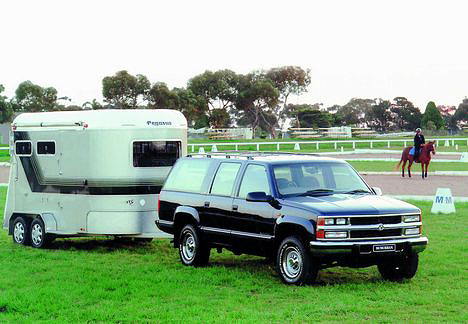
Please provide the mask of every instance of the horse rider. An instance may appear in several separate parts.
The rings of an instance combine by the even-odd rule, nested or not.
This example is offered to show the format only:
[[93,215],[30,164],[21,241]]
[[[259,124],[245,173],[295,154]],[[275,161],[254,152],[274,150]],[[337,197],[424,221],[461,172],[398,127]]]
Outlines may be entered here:
[[417,128],[416,130],[416,134],[414,137],[414,146],[415,150],[413,159],[416,161],[418,159],[422,145],[425,144],[425,139],[423,134],[421,128]]

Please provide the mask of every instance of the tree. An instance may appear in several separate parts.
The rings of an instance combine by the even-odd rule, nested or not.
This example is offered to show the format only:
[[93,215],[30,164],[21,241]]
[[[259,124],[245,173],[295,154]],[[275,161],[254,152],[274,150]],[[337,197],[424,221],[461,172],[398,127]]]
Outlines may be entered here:
[[457,108],[454,106],[440,105],[436,107],[439,111],[443,119],[445,124],[449,129],[454,130],[458,129],[456,119],[454,118]]
[[148,108],[155,109],[175,109],[177,105],[177,96],[174,92],[170,90],[164,82],[156,82],[150,89],[147,94]]
[[365,115],[364,119],[368,127],[375,129],[379,131],[385,131],[389,129],[392,121],[391,110],[390,112],[391,103],[387,100],[378,99],[376,103],[369,108]]
[[413,131],[417,128],[421,126],[421,121],[422,115],[419,108],[415,107],[411,101],[404,97],[394,97],[392,105],[390,109],[391,113],[391,123],[393,126],[392,128],[396,130],[402,130]]
[[286,116],[293,119],[292,125],[295,127],[310,128],[324,128],[332,126],[334,118],[332,114],[325,110],[320,109],[321,104],[315,104],[311,105],[307,104],[302,104],[296,105],[292,104],[288,104],[285,111]]
[[375,100],[370,99],[352,98],[348,103],[341,107],[336,111],[337,119],[340,119],[341,125],[348,126],[353,126],[351,125],[357,126],[365,121],[364,118],[366,114],[371,108],[375,104]]
[[123,70],[118,72],[113,76],[108,76],[102,79],[102,83],[103,87],[102,92],[106,102],[116,108],[125,109],[137,108],[139,99],[145,99],[151,85],[147,78],[144,76],[139,74],[135,76],[131,75],[127,71]]
[[434,102],[430,101],[427,105],[421,121],[422,126],[425,128],[428,126],[428,121],[432,121],[437,129],[441,129],[443,128],[445,124],[443,119],[441,115]]
[[465,98],[459,105],[453,117],[457,125],[457,127],[462,127],[467,125],[468,123],[468,98]]
[[90,102],[88,101],[82,104],[82,109],[87,110],[92,110],[103,109],[103,108],[102,104],[97,101],[98,100],[94,99]]
[[287,105],[288,98],[291,94],[298,95],[308,91],[307,89],[311,82],[310,71],[309,69],[305,70],[298,66],[285,66],[281,67],[273,68],[267,71],[265,77],[273,82],[274,85],[281,95],[279,99],[283,105],[276,113],[278,119],[282,121]]
[[0,86],[0,123],[10,122],[13,115],[13,111],[12,107],[11,102],[7,100],[7,97],[2,95],[2,93],[5,89],[1,83]]
[[174,109],[181,111],[184,115],[188,121],[188,125],[197,128],[207,127],[209,125],[207,113],[206,114],[208,107],[206,101],[200,96],[195,95],[191,90],[182,88],[175,88],[172,90],[175,99],[174,103]]
[[57,106],[57,91],[55,88],[51,87],[44,88],[38,85],[34,84],[29,80],[21,83],[18,87],[15,92],[14,105],[14,109],[18,111],[27,112],[34,112],[51,111],[56,110]]
[[255,133],[258,127],[269,133],[274,137],[276,136],[276,126],[278,120],[274,112],[279,100],[279,91],[276,89],[271,80],[267,79],[260,73],[251,73],[239,78],[236,101],[235,102],[236,112],[238,119],[238,124],[244,126],[250,126]]
[[209,112],[209,115],[208,120],[211,127],[216,128],[225,128],[229,127],[230,123],[230,119],[231,119],[229,114],[225,108],[217,108],[219,109],[214,109]]

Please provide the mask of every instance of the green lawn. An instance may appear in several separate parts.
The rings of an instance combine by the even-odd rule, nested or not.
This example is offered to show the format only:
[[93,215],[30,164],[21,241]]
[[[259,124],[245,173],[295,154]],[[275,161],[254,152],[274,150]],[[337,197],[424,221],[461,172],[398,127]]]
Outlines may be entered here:
[[[231,322],[239,321],[256,322],[361,322],[366,321],[390,323],[397,322],[468,322],[466,307],[468,288],[466,272],[466,229],[468,225],[468,204],[457,204],[458,214],[446,216],[429,215],[430,203],[417,202],[424,212],[425,231],[430,240],[428,249],[421,254],[419,271],[413,280],[397,283],[383,281],[374,267],[362,269],[335,268],[321,271],[316,285],[301,287],[286,286],[281,283],[272,266],[262,258],[250,256],[235,256],[230,253],[217,254],[213,251],[209,266],[205,268],[184,267],[179,263],[177,251],[171,247],[168,239],[160,239],[146,246],[117,243],[109,239],[57,239],[51,249],[41,250],[15,245],[3,230],[0,235],[0,322],[35,322],[51,320],[62,322]],[[2,206],[5,196],[5,188],[0,191]]]
[[[385,172],[398,171],[401,170],[401,167],[397,170],[396,166],[398,162],[384,161],[348,161],[355,169],[361,172],[370,171],[378,171]],[[429,165],[429,172],[440,171],[468,171],[468,163],[458,162],[434,162]],[[421,170],[420,164],[413,164],[412,170]]]

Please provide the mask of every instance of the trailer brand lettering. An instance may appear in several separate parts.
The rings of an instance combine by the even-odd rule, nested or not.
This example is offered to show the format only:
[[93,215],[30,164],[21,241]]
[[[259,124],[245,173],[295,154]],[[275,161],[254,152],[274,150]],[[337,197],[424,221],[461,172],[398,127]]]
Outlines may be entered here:
[[147,125],[150,126],[148,125],[157,126],[171,126],[172,124],[172,122],[168,121],[147,121]]

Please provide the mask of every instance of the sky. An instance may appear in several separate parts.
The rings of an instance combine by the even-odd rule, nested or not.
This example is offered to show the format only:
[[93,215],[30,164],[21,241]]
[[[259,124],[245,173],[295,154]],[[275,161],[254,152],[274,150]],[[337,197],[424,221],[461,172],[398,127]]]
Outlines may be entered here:
[[152,82],[165,82],[170,87],[185,87],[190,78],[207,70],[230,69],[238,73],[289,65],[295,65],[311,70],[311,83],[307,93],[289,100],[293,103],[323,103],[325,107],[335,104],[343,105],[353,97],[391,99],[397,96],[405,96],[423,110],[429,100],[439,105],[458,105],[468,94],[468,29],[466,22],[468,2],[448,0],[442,1],[395,0],[389,1],[335,1],[273,1],[238,0],[234,1],[166,1],[98,1],[2,0],[0,4],[0,83],[5,86],[7,96],[11,97],[19,83],[29,80],[42,86],[54,86],[58,91],[58,95],[71,97],[73,103],[80,105],[95,98],[102,102],[102,78],[124,69],[133,74],[143,74]]

